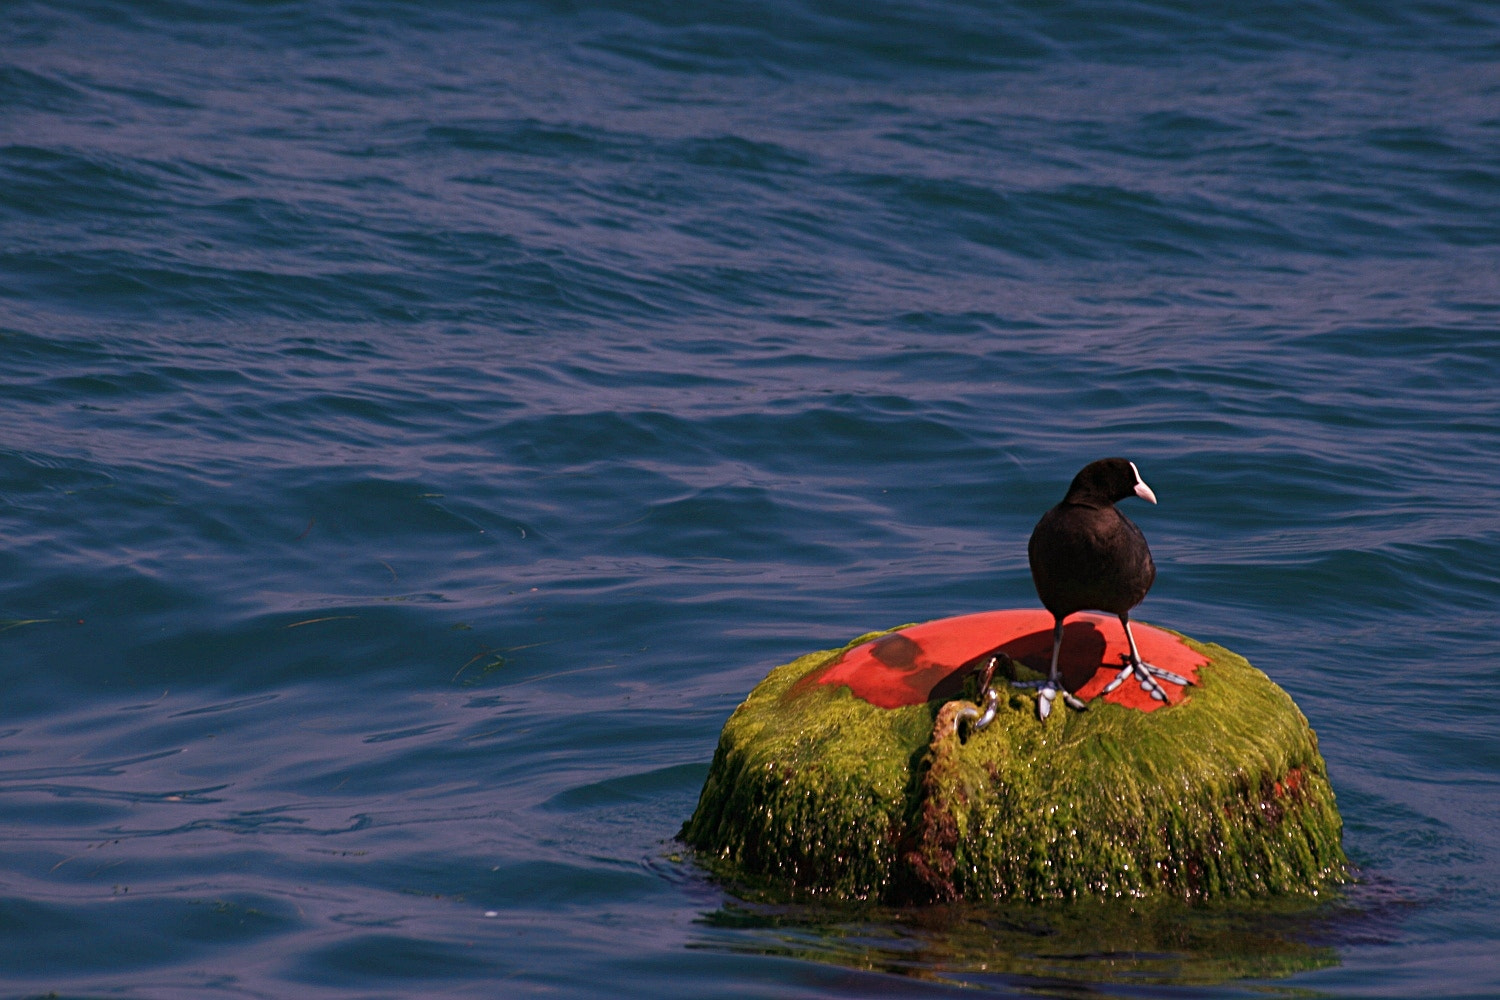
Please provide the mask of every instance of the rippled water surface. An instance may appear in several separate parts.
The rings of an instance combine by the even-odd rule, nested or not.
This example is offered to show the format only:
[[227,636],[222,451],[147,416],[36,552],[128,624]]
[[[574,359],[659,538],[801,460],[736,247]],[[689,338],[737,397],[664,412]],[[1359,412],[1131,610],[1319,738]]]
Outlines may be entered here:
[[[711,996],[1489,996],[1500,994],[1500,580],[1500,14],[1487,2],[738,3],[76,1],[0,8],[0,992],[78,997]],[[672,839],[693,808],[723,720],[771,666],[878,627],[1035,601],[1023,552],[1030,527],[1084,461],[1112,453],[1135,458],[1162,503],[1129,511],[1151,539],[1161,574],[1139,617],[1239,650],[1294,695],[1320,735],[1362,881],[1338,907],[1307,916],[1185,914],[1171,948],[1120,945],[1120,914],[786,907],[738,898],[699,870]]]

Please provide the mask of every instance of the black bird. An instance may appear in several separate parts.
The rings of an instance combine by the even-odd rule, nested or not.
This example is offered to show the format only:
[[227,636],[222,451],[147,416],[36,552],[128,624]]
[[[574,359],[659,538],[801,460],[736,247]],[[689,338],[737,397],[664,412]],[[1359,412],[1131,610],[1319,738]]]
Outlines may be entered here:
[[1134,463],[1122,458],[1106,458],[1088,464],[1075,476],[1063,500],[1044,514],[1031,535],[1027,552],[1038,597],[1055,619],[1050,675],[1041,685],[1038,713],[1045,720],[1059,691],[1068,705],[1081,711],[1086,705],[1061,686],[1058,667],[1065,617],[1082,609],[1116,613],[1124,627],[1130,651],[1128,662],[1105,690],[1110,692],[1132,674],[1154,699],[1167,700],[1157,678],[1185,686],[1189,680],[1141,661],[1130,627],[1128,612],[1142,601],[1155,579],[1155,566],[1142,531],[1115,508],[1114,503],[1133,495],[1155,504],[1156,496],[1141,478]]

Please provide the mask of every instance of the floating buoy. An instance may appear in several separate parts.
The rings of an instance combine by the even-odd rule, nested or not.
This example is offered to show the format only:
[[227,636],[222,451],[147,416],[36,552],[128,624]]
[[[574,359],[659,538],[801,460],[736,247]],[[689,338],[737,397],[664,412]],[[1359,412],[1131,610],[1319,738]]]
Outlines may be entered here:
[[[814,652],[771,671],[727,721],[697,807],[680,836],[714,867],[779,883],[794,893],[901,903],[956,900],[1031,900],[1162,896],[1192,901],[1319,893],[1348,879],[1341,821],[1315,734],[1288,694],[1238,654],[1164,629],[1137,623],[1134,634],[1143,659],[1189,679],[1190,686],[1168,686],[1164,703],[1129,681],[1104,694],[1129,647],[1116,617],[1081,613],[1068,619],[1060,669],[1064,685],[1090,706],[1037,719],[1035,690],[1022,685],[1047,676],[1053,620],[1045,610],[1006,610],[961,616],[859,637],[842,649]],[[993,721],[979,732],[961,723],[985,706],[975,677],[996,653],[1004,666],[994,679]]]

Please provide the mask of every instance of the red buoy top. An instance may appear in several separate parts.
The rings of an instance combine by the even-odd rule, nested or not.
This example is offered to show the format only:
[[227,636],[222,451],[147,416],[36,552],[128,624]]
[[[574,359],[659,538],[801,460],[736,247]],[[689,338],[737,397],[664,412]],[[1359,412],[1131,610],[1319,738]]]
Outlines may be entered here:
[[[980,657],[999,650],[1045,676],[1051,663],[1053,617],[1043,609],[1011,609],[977,613],[927,622],[894,632],[846,651],[841,657],[800,681],[794,691],[809,683],[848,686],[855,696],[881,708],[891,709],[959,695],[967,671]],[[1078,612],[1066,620],[1059,667],[1064,685],[1085,701],[1095,696],[1118,674],[1129,648],[1123,627],[1116,616]],[[1133,621],[1132,631],[1144,661],[1197,681],[1197,668],[1209,662],[1174,634]],[[1183,701],[1189,689],[1163,683],[1168,702],[1154,700],[1130,677],[1106,697],[1107,701],[1148,712]]]

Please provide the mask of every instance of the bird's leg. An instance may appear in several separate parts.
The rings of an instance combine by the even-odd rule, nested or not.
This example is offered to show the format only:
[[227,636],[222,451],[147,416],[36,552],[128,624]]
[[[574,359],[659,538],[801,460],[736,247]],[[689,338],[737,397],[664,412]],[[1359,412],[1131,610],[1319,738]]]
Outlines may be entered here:
[[1063,635],[1063,617],[1055,617],[1052,653],[1048,679],[1039,684],[1039,696],[1037,708],[1039,718],[1045,720],[1050,714],[1054,700],[1060,692],[1066,704],[1070,707],[1080,711],[1086,710],[1086,704],[1066,689],[1060,682],[1059,659]]
[[1186,686],[1192,683],[1189,679],[1173,672],[1165,670],[1144,662],[1141,658],[1131,630],[1128,615],[1122,613],[1119,616],[1126,634],[1130,652],[1127,662],[1116,677],[1103,689],[1106,694],[1114,690],[1129,676],[1135,675],[1142,688],[1155,700],[1167,701],[1165,691],[1157,681],[1158,678],[1179,686]]

